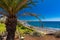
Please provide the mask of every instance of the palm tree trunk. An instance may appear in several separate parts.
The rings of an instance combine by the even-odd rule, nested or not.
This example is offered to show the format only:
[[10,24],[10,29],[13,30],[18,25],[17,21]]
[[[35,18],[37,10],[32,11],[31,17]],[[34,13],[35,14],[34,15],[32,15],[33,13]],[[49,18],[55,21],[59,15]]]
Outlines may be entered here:
[[10,15],[9,15],[6,20],[6,24],[5,22],[6,26],[6,30],[8,34],[7,35],[7,39],[5,40],[14,40],[15,32],[16,31],[17,19],[15,15],[14,16]]

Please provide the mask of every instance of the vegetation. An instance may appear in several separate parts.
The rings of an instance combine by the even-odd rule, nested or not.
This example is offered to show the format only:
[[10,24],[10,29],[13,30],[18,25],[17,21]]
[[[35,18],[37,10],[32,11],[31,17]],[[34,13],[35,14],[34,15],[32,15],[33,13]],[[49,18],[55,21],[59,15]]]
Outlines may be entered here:
[[33,32],[32,36],[38,37],[43,36],[41,34],[35,31],[36,32]]
[[[15,32],[16,31],[16,26],[17,26],[17,18],[16,15],[18,13],[18,11],[21,11],[22,9],[30,7],[30,4],[34,5],[34,3],[33,0],[0,0],[0,8],[2,8],[4,12],[1,12],[0,14],[2,14],[4,15],[7,16],[6,22],[5,22],[5,25],[6,25],[6,30],[9,33],[7,34],[7,39],[6,40],[14,40]],[[5,12],[5,13],[4,13]]]
[[[15,33],[17,24],[17,18],[16,14],[20,11],[25,8],[29,8],[30,7],[31,9],[31,5],[35,5],[35,1],[34,3],[35,0],[0,0],[0,8],[4,9],[3,10],[3,12],[0,12],[0,14],[5,15],[7,18],[5,23],[6,29],[7,33],[8,31],[7,38],[6,40],[14,40]],[[33,15],[32,14],[32,16],[33,16]],[[34,16],[35,16],[35,15],[34,14]],[[39,19],[39,18],[38,17],[38,19]]]
[[54,33],[54,36],[58,38],[60,38],[60,31],[58,31]]
[[[30,29],[26,27],[21,24],[19,25],[17,25],[16,30],[17,28],[16,32],[16,36],[20,37],[18,36],[22,37],[20,36],[26,36],[24,35],[28,34],[32,36],[39,37],[43,35],[43,34],[37,32],[32,28]],[[0,23],[0,33],[1,37],[3,34],[3,36],[7,34],[5,34],[6,32],[6,28],[4,23]]]
[[0,23],[0,35],[2,35],[2,33],[6,31],[5,25],[6,24]]
[[[35,31],[32,29],[27,28],[21,25],[22,26],[18,26],[17,24],[16,30],[17,28],[16,33],[17,35],[24,36],[25,34],[29,34]],[[6,33],[6,28],[4,23],[0,23],[0,34],[1,36]],[[18,34],[17,32],[18,30]],[[2,35],[2,33],[3,33],[3,34]]]
[[31,29],[27,28],[28,27],[20,26],[21,27],[17,26],[17,31],[19,31],[20,35],[20,36],[24,36],[25,34],[29,34],[33,32],[35,30]]

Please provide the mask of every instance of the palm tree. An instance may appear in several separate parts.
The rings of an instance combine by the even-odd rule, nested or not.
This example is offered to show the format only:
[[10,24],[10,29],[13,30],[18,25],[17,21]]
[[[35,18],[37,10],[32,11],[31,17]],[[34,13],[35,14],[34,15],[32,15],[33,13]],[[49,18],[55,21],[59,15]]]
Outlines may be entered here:
[[21,9],[29,7],[30,4],[33,4],[34,6],[34,1],[30,0],[0,0],[0,7],[6,12],[4,13],[5,12],[0,12],[0,14],[2,14],[6,16],[7,16],[6,23],[5,21],[6,29],[7,33],[8,31],[7,38],[6,40],[14,40],[15,32],[16,31],[17,19],[16,15],[18,11],[23,10]]
[[[38,15],[33,13],[30,13],[28,12],[21,15],[22,16],[32,16],[38,19],[40,23],[42,28],[44,27],[42,20],[38,17],[42,15]],[[43,16],[43,18],[44,18],[44,17]]]

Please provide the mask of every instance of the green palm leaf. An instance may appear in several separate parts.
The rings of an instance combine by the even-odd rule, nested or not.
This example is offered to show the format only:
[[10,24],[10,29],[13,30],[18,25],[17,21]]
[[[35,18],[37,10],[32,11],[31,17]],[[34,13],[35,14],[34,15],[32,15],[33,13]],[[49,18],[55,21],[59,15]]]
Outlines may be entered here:
[[31,7],[29,6],[30,4],[34,5],[34,2],[31,0],[0,0],[0,7],[4,9],[4,10],[10,14],[12,14],[12,15],[17,13],[18,11],[23,9],[26,8]]

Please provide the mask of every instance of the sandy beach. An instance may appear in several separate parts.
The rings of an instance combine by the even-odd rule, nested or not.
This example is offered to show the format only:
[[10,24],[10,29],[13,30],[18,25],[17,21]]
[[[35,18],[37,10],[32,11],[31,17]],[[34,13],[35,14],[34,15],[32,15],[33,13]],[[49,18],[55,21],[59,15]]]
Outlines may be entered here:
[[58,31],[60,31],[60,29],[58,30],[59,29],[49,28],[44,28],[36,27],[32,27],[38,32],[45,33],[46,34],[50,34],[54,33]]

